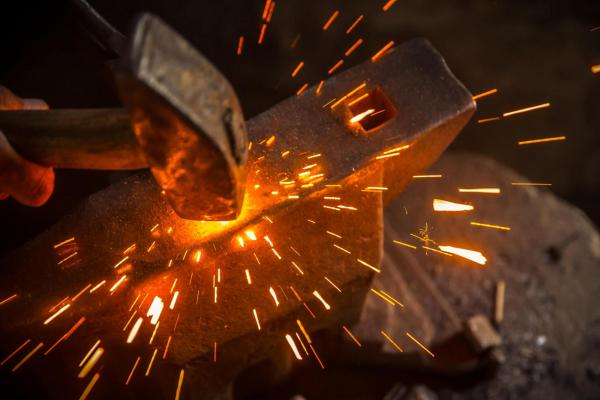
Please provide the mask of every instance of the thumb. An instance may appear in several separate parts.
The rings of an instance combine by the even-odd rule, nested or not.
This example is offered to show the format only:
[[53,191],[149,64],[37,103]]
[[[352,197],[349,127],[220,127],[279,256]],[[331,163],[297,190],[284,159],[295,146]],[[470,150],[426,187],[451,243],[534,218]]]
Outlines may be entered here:
[[0,131],[0,191],[14,197],[18,201],[25,205],[37,207],[45,204],[52,192],[54,187],[54,173],[51,168],[41,166],[26,160],[19,156],[8,142],[5,137]]

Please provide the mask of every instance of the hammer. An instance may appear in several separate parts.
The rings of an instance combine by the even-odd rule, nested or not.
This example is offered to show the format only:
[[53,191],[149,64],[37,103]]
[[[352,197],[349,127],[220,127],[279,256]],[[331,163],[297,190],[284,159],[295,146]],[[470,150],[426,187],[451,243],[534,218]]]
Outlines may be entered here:
[[237,96],[227,80],[212,64],[181,36],[157,17],[150,14],[142,14],[134,24],[132,33],[121,52],[121,59],[112,69],[124,109],[71,109],[40,111],[0,111],[0,127],[14,148],[23,156],[40,164],[57,168],[120,170],[149,168],[176,213],[184,219],[220,221],[236,219],[240,211],[244,194],[245,166],[247,155],[247,136],[244,119]]

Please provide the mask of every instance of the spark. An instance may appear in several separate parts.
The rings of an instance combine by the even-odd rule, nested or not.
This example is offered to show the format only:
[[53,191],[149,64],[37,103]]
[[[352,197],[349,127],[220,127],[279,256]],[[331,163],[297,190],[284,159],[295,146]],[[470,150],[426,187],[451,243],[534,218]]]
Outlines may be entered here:
[[469,211],[475,209],[472,205],[457,203],[439,199],[433,199],[433,207],[434,211],[447,212]]
[[336,244],[333,244],[333,248],[334,247],[348,254],[351,254],[351,252]]
[[523,182],[514,182],[510,184],[514,186],[550,186],[553,184],[549,183],[541,183]]
[[129,344],[132,343],[136,336],[142,324],[143,320],[143,318],[139,317],[136,321],[131,330],[125,342]]
[[315,319],[316,319],[316,317],[309,307],[304,301],[303,304],[306,309],[311,316]]
[[357,211],[357,208],[349,206],[340,205],[336,206],[340,209],[344,209],[353,211]]
[[75,252],[66,257],[57,263],[57,265],[60,265],[64,263],[78,254],[78,253],[76,250]]
[[273,1],[269,10],[269,12],[266,19],[267,23],[270,23],[273,15],[276,3],[277,2]]
[[413,336],[408,332],[406,332],[406,335],[412,340],[427,353],[433,358],[435,357],[433,353],[421,343]]
[[170,289],[170,292],[168,293],[173,293],[174,290],[176,286],[178,279],[179,278],[175,278],[172,285]]
[[293,71],[291,75],[292,78],[296,76],[303,67],[305,62],[301,61],[299,63]]
[[346,31],[346,34],[348,34],[361,22],[364,17],[364,15],[360,15]]
[[1,301],[0,302],[0,306],[5,304],[14,299],[17,297],[17,294],[14,294]]
[[155,348],[152,355],[145,373],[145,376],[149,376],[150,372],[151,372],[151,368],[153,364],[155,357],[158,351],[158,348]]
[[86,361],[91,355],[101,342],[100,340],[97,340],[93,346],[92,346],[88,352],[81,361],[78,365],[81,368]]
[[169,307],[172,311],[174,309],[177,299],[179,295],[179,291],[175,291],[175,293],[174,293]]
[[403,352],[403,350],[388,334],[383,331],[380,331],[381,334],[395,347],[398,351]]
[[240,36],[238,41],[237,50],[236,52],[237,56],[241,56],[243,49],[244,40],[244,36]]
[[126,280],[127,276],[128,275],[123,275],[109,290],[111,293],[115,291],[122,282]]
[[95,365],[103,354],[104,354],[104,350],[102,347],[98,347],[93,353],[83,366],[78,375],[78,378],[85,378]]
[[342,326],[343,330],[345,331],[356,344],[358,347],[362,347],[361,343],[357,340],[357,339],[351,332],[348,328],[343,325]]
[[342,291],[339,287],[332,282],[329,278],[325,276],[324,279],[338,291],[341,293]]
[[413,175],[413,178],[416,179],[421,179],[438,178],[442,178],[442,175],[440,174],[432,174],[430,175]]
[[363,42],[363,40],[364,39],[360,38],[344,53],[346,57],[350,56]]
[[351,106],[363,100],[369,96],[369,93],[366,93],[353,100],[346,105]]
[[400,155],[400,153],[389,153],[391,154],[387,154],[376,156],[375,158],[376,160],[390,158],[390,157],[394,157]]
[[171,342],[172,336],[169,335],[165,347],[162,357],[162,359],[165,359],[168,353],[168,350]]
[[342,199],[340,197],[330,196],[324,196],[323,199],[328,200],[334,200],[338,201]]
[[239,244],[241,248],[243,248],[245,243],[244,244],[244,239],[240,236],[238,236],[237,239]]
[[379,59],[395,44],[394,41],[390,41],[374,55],[371,58],[372,62],[376,62]]
[[324,30],[324,31],[328,29],[333,22],[338,16],[339,14],[339,10],[337,10],[333,12],[333,13],[324,25],[322,29]]
[[54,249],[58,248],[69,243],[74,242],[75,238],[73,237],[71,237],[59,243],[54,245]]
[[485,97],[492,95],[498,92],[498,90],[496,89],[492,89],[474,96],[472,98],[474,101],[479,99]]
[[152,344],[157,331],[160,325],[160,324],[159,320],[156,324],[152,334],[150,338],[149,342],[150,346]]
[[304,336],[307,342],[307,343],[311,344],[312,342],[312,341],[308,333],[305,329],[303,325],[300,320],[296,320],[298,327],[299,325],[300,330]]
[[500,120],[500,117],[491,117],[489,118],[481,119],[476,122],[480,123],[485,123]]
[[153,241],[149,247],[148,246],[147,253],[148,253],[152,251],[156,245],[156,241]]
[[297,262],[292,261],[291,263],[298,271],[301,275],[304,275],[304,273],[302,269],[295,263]]
[[252,230],[247,230],[246,229],[245,234],[250,240],[255,241],[257,240],[257,238],[255,234]]
[[159,226],[159,224],[155,224],[150,230],[150,232],[154,232]]
[[99,379],[100,378],[100,374],[99,373],[95,373],[90,381],[84,390],[79,399],[80,400],[85,400],[87,397],[91,392],[94,386]]
[[57,345],[63,341],[67,340],[85,321],[85,317],[81,317],[71,328],[52,345],[44,354],[44,355],[48,355]]
[[302,347],[302,348],[307,356],[309,355],[309,354],[298,332],[295,332],[295,335]]
[[551,103],[544,103],[542,104],[525,108],[516,110],[515,111],[507,112],[501,116],[506,117],[531,111],[532,111],[545,108],[550,107]]
[[308,83],[306,83],[300,87],[296,93],[297,96],[300,96],[308,87]]
[[175,395],[175,400],[179,400],[180,398],[182,385],[184,380],[184,369],[180,369],[180,370],[177,387]]
[[261,326],[259,320],[256,309],[253,309],[253,313],[257,326],[257,327],[259,331],[261,330]]
[[271,0],[266,0],[262,15],[262,19],[265,20],[267,19],[267,16],[269,11]]
[[350,119],[350,123],[356,123],[360,121],[366,117],[371,114],[376,110],[374,109],[369,109],[365,111],[356,115]]
[[251,285],[252,283],[252,282],[249,270],[247,269],[245,269],[245,273],[248,284]]
[[396,244],[413,249],[416,249],[417,247],[413,245],[396,240],[393,240],[393,243]]
[[395,306],[395,303],[382,294],[378,291],[373,288],[370,289],[370,290],[382,299],[393,306]]
[[309,344],[309,346],[311,349],[317,361],[322,369],[325,369],[325,367],[322,362],[320,358],[311,344]]
[[266,32],[267,24],[262,23],[261,29],[258,40],[258,44],[261,45],[262,43]]
[[471,225],[483,227],[496,229],[508,231],[512,229],[510,227],[495,225],[477,222],[473,222],[474,221],[470,222],[470,226]]
[[18,347],[10,354],[3,360],[0,362],[0,366],[5,364],[7,362],[15,355],[21,350],[29,343],[30,343],[31,339],[28,339]]
[[382,272],[381,271],[381,270],[375,267],[374,267],[366,262],[360,259],[357,259],[358,262],[363,265],[369,268],[378,273]]
[[265,145],[266,147],[270,147],[274,145],[276,140],[276,136],[274,135],[272,135],[266,140]]
[[216,363],[217,361],[217,343],[215,340],[213,350],[213,362]]
[[331,308],[331,307],[323,298],[317,290],[314,290],[312,294],[319,300],[320,300],[326,310],[330,310]]
[[537,139],[523,141],[519,141],[517,145],[524,145],[549,142],[561,141],[566,140],[566,136],[555,136],[557,137],[552,137]]
[[387,187],[369,186],[362,190],[363,191],[387,191],[388,189]]
[[340,235],[330,231],[326,231],[326,233],[337,238],[342,239],[342,235],[341,237]]
[[485,265],[487,261],[486,257],[483,256],[481,252],[449,246],[439,246],[440,250],[449,253],[459,256],[472,261],[481,265]]
[[458,192],[463,193],[473,193],[494,194],[498,194],[501,192],[500,188],[468,188],[470,189],[464,188],[458,188]]
[[48,324],[57,317],[65,311],[72,305],[70,303],[65,305],[61,308],[55,313],[46,320],[44,321],[44,325],[46,325]]
[[386,12],[395,4],[397,0],[390,0],[386,2],[386,3],[382,8],[383,11]]
[[298,350],[294,341],[291,335],[287,334],[285,335],[286,339],[294,354],[297,360],[302,360],[302,357]]
[[[91,284],[87,284],[84,288],[73,297],[71,301],[74,302],[82,295],[92,286]],[[1,302],[0,304],[1,306]]]
[[270,246],[271,247],[275,246],[273,244],[273,243],[268,236],[266,236],[265,234],[264,239]]
[[324,84],[324,80],[321,80],[318,85],[315,92],[317,94],[315,95],[320,95],[322,89]]
[[282,258],[275,248],[270,249],[272,250],[272,251],[279,260],[283,259]]
[[345,60],[341,59],[329,69],[328,72],[329,75],[333,74],[344,62],[344,61]]
[[218,298],[218,287],[216,286],[214,286],[214,302],[216,305]]
[[129,374],[126,380],[125,385],[128,385],[141,359],[141,358],[142,357],[138,356],[135,361]]
[[129,259],[129,256],[126,256],[116,264],[112,267],[115,269],[121,265],[122,264]]
[[423,246],[421,247],[427,251],[431,251],[448,256],[452,256],[452,254],[447,252],[441,251],[441,250],[426,246]]
[[197,250],[196,254],[195,255],[195,259],[196,263],[199,263],[201,258],[201,254],[202,254],[200,250]]
[[341,98],[331,105],[331,109],[335,108],[336,106],[340,104],[347,99],[351,97],[356,93],[366,87],[366,83],[364,82],[358,86],[350,91],[350,92],[343,96]]
[[600,64],[598,64],[591,67],[591,72],[594,74],[600,73]]
[[273,299],[276,306],[277,307],[279,306],[279,302],[275,291],[272,287],[269,287],[269,292],[271,295]]
[[393,301],[394,303],[404,308],[405,306],[389,294],[386,292],[382,290],[378,291],[389,299]]

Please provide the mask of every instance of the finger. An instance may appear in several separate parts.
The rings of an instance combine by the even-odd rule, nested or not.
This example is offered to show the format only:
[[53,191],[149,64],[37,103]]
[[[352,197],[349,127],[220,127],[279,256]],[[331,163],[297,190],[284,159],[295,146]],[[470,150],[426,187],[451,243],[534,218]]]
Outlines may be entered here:
[[22,99],[23,104],[23,108],[29,110],[46,110],[49,108],[48,105],[44,100],[40,99]]
[[43,205],[49,199],[54,187],[54,173],[52,168],[45,167],[35,164],[20,157],[9,144],[4,135],[0,134],[0,192],[7,193],[23,204],[36,207]]

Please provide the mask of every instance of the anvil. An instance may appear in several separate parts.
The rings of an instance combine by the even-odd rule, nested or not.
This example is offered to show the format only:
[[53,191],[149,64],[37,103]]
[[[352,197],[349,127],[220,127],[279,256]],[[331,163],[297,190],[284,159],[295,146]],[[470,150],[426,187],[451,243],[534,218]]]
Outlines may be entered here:
[[[133,176],[90,197],[83,205],[46,232],[5,258],[0,297],[7,299],[0,307],[3,319],[0,354],[10,355],[1,378],[25,393],[42,389],[47,397],[80,396],[94,372],[81,381],[75,378],[80,372],[79,361],[99,339],[104,351],[93,371],[99,375],[95,397],[138,395],[172,397],[176,390],[185,398],[229,398],[233,379],[242,371],[280,351],[288,336],[298,349],[298,356],[326,364],[311,345],[309,333],[325,327],[350,325],[356,320],[373,275],[378,272],[382,249],[382,210],[386,202],[400,192],[415,176],[435,161],[472,116],[476,106],[469,92],[451,73],[444,61],[427,40],[415,39],[391,50],[375,62],[367,61],[276,105],[246,123],[251,143],[245,208],[238,219],[229,223],[183,221],[173,213],[147,173]],[[157,295],[164,304],[157,329],[148,310]],[[44,376],[51,368],[63,372],[36,385],[24,384],[30,375]],[[44,343],[15,374],[9,370],[40,343]]]

